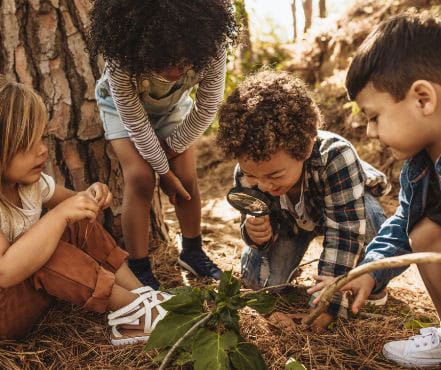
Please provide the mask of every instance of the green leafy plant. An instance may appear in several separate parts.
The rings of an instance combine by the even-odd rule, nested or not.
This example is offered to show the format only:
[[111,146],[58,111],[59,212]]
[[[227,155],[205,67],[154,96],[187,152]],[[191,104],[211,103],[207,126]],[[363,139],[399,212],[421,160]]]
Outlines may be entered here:
[[268,369],[256,346],[245,341],[240,334],[240,325],[239,310],[247,306],[262,314],[267,314],[273,311],[278,299],[266,290],[241,293],[241,282],[229,272],[223,272],[218,288],[209,287],[199,288],[183,287],[169,291],[176,296],[161,305],[168,311],[165,318],[160,321],[152,333],[146,347],[148,349],[160,349],[159,354],[154,358],[157,363],[162,362],[160,369],[164,369],[171,360],[177,366],[192,364],[195,370],[213,369],[218,370],[230,369],[245,370],[252,369],[256,370]]
[[419,320],[415,319],[409,321],[404,324],[404,328],[416,330],[433,326],[436,326],[436,323],[430,322],[423,322]]

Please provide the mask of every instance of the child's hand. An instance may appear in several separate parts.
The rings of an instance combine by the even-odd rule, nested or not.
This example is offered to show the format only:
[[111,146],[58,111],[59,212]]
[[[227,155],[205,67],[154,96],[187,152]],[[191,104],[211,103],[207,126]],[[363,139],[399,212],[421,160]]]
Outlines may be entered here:
[[318,283],[314,286],[308,289],[307,292],[310,295],[320,291],[320,294],[314,299],[312,303],[315,305],[319,302],[321,295],[323,292],[323,290],[333,283],[337,278],[337,277],[326,276],[320,275],[313,275],[314,278]]
[[170,169],[166,174],[160,176],[160,186],[163,192],[169,197],[170,203],[176,206],[176,200],[178,196],[179,196],[186,200],[190,200],[191,198],[190,194],[186,190],[179,179]]
[[100,208],[101,209],[105,209],[109,207],[113,197],[107,185],[99,182],[95,182],[97,183],[92,184],[86,191],[97,203]]
[[364,304],[364,303],[371,293],[375,286],[375,281],[373,277],[369,274],[365,274],[350,282],[341,288],[341,291],[351,291],[355,297],[354,301],[352,305],[352,311],[354,314],[358,313],[361,308]]
[[[283,330],[293,329],[297,326],[302,324],[308,317],[310,313],[298,313],[290,314],[279,312],[273,312],[269,318],[269,322],[273,325]],[[321,333],[325,331],[329,325],[334,319],[334,317],[326,313],[322,313],[312,324],[311,328],[318,333]]]
[[245,226],[247,233],[249,237],[256,245],[260,245],[265,243],[271,239],[273,234],[269,216],[267,215],[259,217],[252,216],[250,215],[246,215]]
[[67,224],[72,224],[87,218],[91,221],[95,220],[100,210],[98,204],[90,195],[87,191],[82,191],[73,196],[68,198],[57,205],[51,212],[56,212],[65,220]]

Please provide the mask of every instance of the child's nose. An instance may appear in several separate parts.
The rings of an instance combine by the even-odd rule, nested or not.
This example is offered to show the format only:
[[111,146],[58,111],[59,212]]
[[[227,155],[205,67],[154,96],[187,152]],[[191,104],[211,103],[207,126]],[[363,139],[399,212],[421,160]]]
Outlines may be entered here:
[[48,152],[48,147],[43,143],[41,143],[39,147],[38,155],[41,156],[46,155]]
[[266,192],[268,192],[272,190],[273,186],[270,182],[266,181],[259,181],[258,183],[258,187],[261,191]]
[[377,125],[376,123],[368,122],[367,127],[367,136],[371,138],[378,138],[378,134]]

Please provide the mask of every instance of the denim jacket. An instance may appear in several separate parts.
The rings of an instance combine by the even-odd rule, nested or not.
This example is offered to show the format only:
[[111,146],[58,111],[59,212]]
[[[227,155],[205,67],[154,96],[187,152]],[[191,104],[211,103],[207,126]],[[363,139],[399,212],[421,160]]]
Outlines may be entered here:
[[[377,235],[367,247],[365,256],[363,260],[360,264],[364,264],[387,257],[397,256],[410,253],[412,252],[409,242],[409,234],[417,223],[424,217],[429,183],[432,171],[434,170],[438,176],[441,176],[441,159],[437,160],[434,166],[427,152],[424,150],[405,162],[401,171],[400,180],[401,187],[399,195],[399,206],[394,215],[384,222]],[[392,278],[402,273],[407,267],[399,268],[379,270],[372,273],[376,283],[374,292],[377,292],[384,288]]]

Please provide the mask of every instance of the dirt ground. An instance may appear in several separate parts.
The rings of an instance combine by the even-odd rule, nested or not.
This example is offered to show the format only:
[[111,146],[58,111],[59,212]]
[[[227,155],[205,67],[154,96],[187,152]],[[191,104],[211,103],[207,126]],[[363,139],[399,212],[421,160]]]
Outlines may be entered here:
[[[412,267],[390,284],[388,305],[379,309],[367,309],[355,318],[348,321],[337,321],[334,327],[321,335],[300,327],[284,331],[271,325],[266,318],[249,309],[242,310],[241,317],[243,336],[257,345],[271,369],[283,369],[287,358],[292,357],[300,361],[309,369],[398,369],[396,365],[385,360],[381,354],[381,348],[386,341],[402,338],[417,333],[418,329],[405,329],[404,324],[414,319],[426,322],[438,323],[434,308],[429,298],[416,268]],[[58,369],[62,368],[77,369],[155,369],[151,359],[155,356],[154,351],[149,352],[143,351],[143,345],[127,346],[118,349],[108,344],[109,331],[105,323],[105,317],[63,304],[57,304],[28,338],[22,342],[6,341],[0,342],[0,369]],[[201,139],[197,145],[198,159],[198,172],[203,203],[202,213],[203,239],[209,255],[223,270],[233,270],[238,277],[240,270],[239,262],[242,245],[239,232],[239,213],[229,206],[224,197],[232,183],[233,162],[222,161],[222,157],[213,144],[213,137],[208,136]],[[170,228],[171,244],[159,243],[153,251],[152,256],[155,271],[163,286],[170,287],[186,284],[204,284],[204,280],[195,278],[179,268],[175,262],[178,253],[173,241],[178,228],[173,208],[165,199],[164,208],[166,221]],[[305,311],[307,299],[304,288],[313,284],[312,274],[318,269],[315,263],[303,269],[296,281],[299,287],[294,292],[297,300],[294,305],[286,303],[280,305],[279,309],[285,312]],[[321,241],[318,237],[311,245],[304,258],[305,262],[317,258],[321,250]],[[397,203],[393,198],[383,199],[389,215]]]
[[[382,309],[366,309],[361,318],[353,319],[349,325],[343,321],[338,322],[328,343],[324,338],[315,345],[311,344],[298,348],[282,337],[288,333],[283,333],[267,324],[264,318],[259,317],[259,329],[265,328],[267,339],[259,338],[252,323],[256,318],[256,313],[246,311],[242,314],[243,324],[250,340],[254,340],[265,355],[272,369],[281,369],[289,355],[300,359],[308,369],[317,369],[356,368],[371,369],[398,368],[397,366],[384,360],[381,355],[382,344],[391,338],[402,338],[418,332],[404,329],[404,324],[414,319],[426,322],[438,322],[436,312],[419,274],[417,267],[413,265],[389,284],[389,301],[387,307]],[[240,255],[243,244],[239,231],[239,213],[228,204],[225,195],[232,184],[232,175],[235,163],[231,161],[221,161],[222,156],[215,146],[213,137],[203,137],[198,144],[198,171],[202,200],[202,211],[203,239],[211,258],[224,270],[233,270],[239,277],[240,271]],[[299,285],[306,287],[314,284],[313,274],[317,273],[317,262],[303,268],[300,275],[296,280]],[[304,263],[318,258],[322,249],[322,238],[317,238],[311,244],[303,260]],[[177,228],[177,222],[172,208],[168,203],[165,208],[167,221],[173,234]],[[393,213],[397,204],[395,197],[386,197],[381,200],[388,216]],[[360,348],[358,354],[355,348],[348,348],[341,344],[351,345],[353,340],[373,344],[364,348]],[[314,357],[312,347],[318,352],[332,351],[322,357],[327,359],[322,363],[321,357]],[[307,341],[312,339],[302,333],[289,333],[299,339],[299,335]],[[353,350],[350,361],[341,361]],[[280,351],[274,350],[274,341],[281,346]],[[182,271],[183,280],[187,281],[189,276]],[[368,329],[363,333],[363,327],[367,323]],[[348,342],[338,338],[341,334]],[[295,307],[291,307],[289,311],[295,311]],[[390,328],[390,333],[384,330]],[[352,339],[355,330],[356,334]]]

